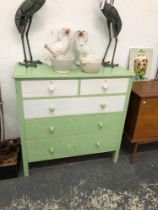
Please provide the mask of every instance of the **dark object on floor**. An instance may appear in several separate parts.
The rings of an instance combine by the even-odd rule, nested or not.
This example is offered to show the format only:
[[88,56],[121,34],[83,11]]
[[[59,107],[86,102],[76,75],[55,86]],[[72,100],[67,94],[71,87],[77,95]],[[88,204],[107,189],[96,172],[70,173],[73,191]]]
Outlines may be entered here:
[[136,153],[139,145],[158,141],[158,108],[157,110],[158,104],[158,81],[150,80],[152,81],[148,81],[134,82],[130,99],[128,112],[125,125],[125,135],[129,142],[133,143],[134,147],[132,153],[130,163],[133,163],[136,157]]
[[20,157],[20,144],[18,139],[14,140],[8,140],[2,143],[0,150],[0,179],[4,179],[13,178],[18,176]]
[[4,123],[4,119],[3,104],[1,96],[1,88],[0,90],[0,179],[10,178],[15,177],[17,177],[18,173],[19,156],[20,148],[19,140],[18,139],[14,140],[5,140],[5,134]]
[[[109,42],[106,49],[105,54],[102,61],[103,66],[108,66],[113,67],[119,64],[114,64],[114,59],[116,51],[118,40],[118,36],[122,28],[122,22],[119,14],[115,7],[113,6],[114,0],[111,0],[110,3],[111,4],[107,3],[107,0],[106,0],[104,5],[102,9],[101,7],[101,10],[103,14],[106,18],[107,19],[107,23],[109,35]],[[112,34],[115,40],[115,44],[113,53],[111,62],[105,62],[105,59],[107,55],[112,39]],[[102,5],[104,0],[103,0],[101,4],[102,7]],[[111,32],[112,29],[112,33]]]
[[[32,21],[33,15],[42,7],[46,0],[25,0],[20,6],[17,11],[15,15],[15,20],[16,26],[21,36],[22,43],[24,55],[24,63],[21,64],[25,66],[26,67],[36,67],[38,63],[39,65],[40,63],[40,61],[33,61],[33,59],[30,46],[29,40],[28,36],[30,28]],[[24,36],[26,36],[26,39],[29,53],[30,59],[30,61],[27,60],[25,44],[24,40]]]

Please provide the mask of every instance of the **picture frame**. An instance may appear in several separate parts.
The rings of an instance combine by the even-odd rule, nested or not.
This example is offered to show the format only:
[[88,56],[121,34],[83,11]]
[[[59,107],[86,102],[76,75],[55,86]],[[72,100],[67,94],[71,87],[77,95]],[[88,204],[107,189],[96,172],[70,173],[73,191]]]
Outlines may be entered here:
[[153,49],[151,48],[130,48],[129,57],[129,70],[131,70],[135,75],[135,80],[148,80],[150,79],[151,65],[152,65]]
[[155,80],[158,80],[158,69],[157,67],[156,77],[155,75]]

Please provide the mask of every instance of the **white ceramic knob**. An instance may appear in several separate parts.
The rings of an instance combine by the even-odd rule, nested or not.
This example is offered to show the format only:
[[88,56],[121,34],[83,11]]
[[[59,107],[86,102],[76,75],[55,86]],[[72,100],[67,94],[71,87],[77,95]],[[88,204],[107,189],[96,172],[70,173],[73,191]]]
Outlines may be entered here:
[[50,153],[54,153],[54,148],[52,147],[49,148]]
[[103,123],[101,122],[98,123],[99,128],[102,128],[103,127]]
[[50,112],[54,112],[55,111],[55,107],[51,106],[50,105],[49,110]]
[[49,128],[50,132],[54,132],[54,127],[52,126]]
[[102,109],[106,108],[106,104],[105,103],[101,103],[103,104],[100,104],[100,106]]
[[108,85],[106,81],[105,81],[102,86],[103,90],[107,90],[108,89]]
[[51,85],[49,88],[50,93],[51,92],[54,92],[54,87]]
[[98,140],[96,143],[97,148],[98,147],[100,147],[100,142]]
[[55,89],[52,81],[50,82],[49,91],[51,93],[53,93]]

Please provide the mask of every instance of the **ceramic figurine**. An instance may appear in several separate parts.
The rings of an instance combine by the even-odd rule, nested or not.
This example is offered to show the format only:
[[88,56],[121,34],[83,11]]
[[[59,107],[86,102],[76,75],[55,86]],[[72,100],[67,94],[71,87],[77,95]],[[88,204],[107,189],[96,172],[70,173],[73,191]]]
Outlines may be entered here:
[[58,31],[58,41],[51,46],[51,50],[55,53],[56,57],[60,58],[59,57],[60,55],[61,59],[63,57],[65,57],[65,55],[69,47],[71,39],[72,39],[72,30],[69,29],[71,28],[63,28],[63,29]]
[[57,42],[53,43],[53,45],[44,44],[44,48],[47,49],[47,52],[45,52],[41,55],[40,59],[42,62],[47,64],[50,65],[52,64],[52,59],[64,59],[66,56],[67,51],[70,45],[70,43],[72,39],[72,30],[71,30],[68,28],[64,28],[58,31],[58,33]]
[[[22,43],[24,56],[24,62],[19,64],[26,66],[25,67],[35,67],[41,62],[37,61],[34,61],[32,56],[31,49],[28,36],[30,28],[32,21],[32,19],[35,13],[42,7],[46,0],[25,0],[20,6],[17,11],[15,15],[15,20],[16,26],[21,36]],[[27,59],[25,44],[24,39],[25,35],[26,37],[27,44],[30,60]]]
[[100,62],[100,60],[98,56],[94,54],[90,47],[88,45],[88,33],[85,31],[77,31],[74,36],[75,38],[75,45],[78,56],[76,63],[78,65],[80,65],[82,63],[86,64],[87,63],[96,62]]

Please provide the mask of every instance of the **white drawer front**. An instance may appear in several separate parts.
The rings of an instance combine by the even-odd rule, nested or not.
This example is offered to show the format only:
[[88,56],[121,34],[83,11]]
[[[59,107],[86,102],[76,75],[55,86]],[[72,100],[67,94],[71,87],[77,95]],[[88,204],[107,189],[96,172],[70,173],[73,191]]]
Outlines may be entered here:
[[47,96],[70,96],[77,95],[78,93],[78,81],[76,80],[30,80],[28,81],[23,81],[21,82],[22,90],[22,96],[25,97],[40,97]]
[[87,114],[96,113],[115,112],[119,112],[123,111],[124,107],[125,100],[125,96],[102,96],[98,97],[90,97],[84,98],[86,97],[76,98],[71,98],[60,99],[62,98],[56,99],[48,99],[28,100],[24,100],[24,112],[25,118],[37,118],[41,117],[62,116],[68,115]]
[[81,95],[98,94],[102,94],[119,93],[123,93],[127,92],[128,84],[129,79],[127,78],[122,78],[118,79],[101,79],[81,80],[81,89],[80,93]]

